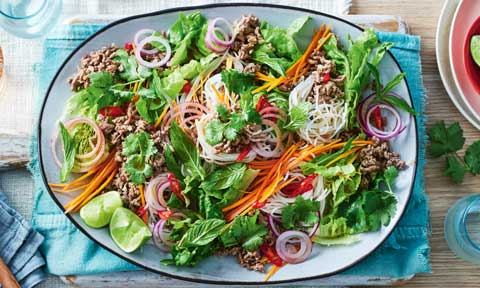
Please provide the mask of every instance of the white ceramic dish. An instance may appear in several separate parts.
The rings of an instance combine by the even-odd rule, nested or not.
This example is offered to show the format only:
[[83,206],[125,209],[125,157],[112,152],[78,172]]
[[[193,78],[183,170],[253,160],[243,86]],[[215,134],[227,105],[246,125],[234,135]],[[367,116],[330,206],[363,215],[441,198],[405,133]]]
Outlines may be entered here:
[[436,39],[436,59],[442,82],[451,100],[459,111],[472,125],[478,129],[480,129],[480,119],[472,108],[468,103],[465,96],[458,85],[453,72],[451,60],[451,50],[450,48],[452,24],[456,16],[457,9],[461,1],[462,0],[447,0],[442,9],[437,26]]
[[[342,19],[318,12],[303,9],[264,4],[229,3],[204,6],[172,9],[123,19],[108,25],[83,43],[67,58],[52,81],[42,106],[38,128],[40,159],[43,179],[45,183],[58,181],[58,169],[55,165],[50,152],[50,138],[56,129],[56,125],[68,97],[72,94],[66,81],[69,76],[74,73],[81,57],[88,52],[113,42],[120,44],[130,40],[138,29],[147,28],[154,28],[158,30],[166,30],[176,20],[179,11],[189,12],[198,10],[208,18],[221,16],[231,20],[240,18],[242,14],[253,14],[273,25],[284,27],[300,16],[311,15],[317,28],[322,23],[332,23],[333,30],[345,45],[347,34],[355,38],[361,33],[361,28]],[[285,266],[271,278],[270,283],[297,281],[329,276],[340,272],[357,263],[374,251],[390,234],[402,215],[412,192],[415,177],[417,153],[417,129],[415,121],[411,121],[406,130],[392,142],[393,149],[399,152],[402,159],[407,161],[409,167],[401,172],[394,186],[395,194],[398,200],[397,211],[389,225],[376,232],[359,234],[361,241],[351,246],[324,247],[316,246],[308,260],[299,264]],[[233,257],[210,257],[195,267],[163,266],[159,260],[170,256],[151,245],[146,245],[133,253],[125,253],[116,246],[110,237],[107,229],[92,229],[84,225],[77,214],[67,215],[80,230],[103,247],[126,260],[152,271],[176,278],[207,283],[226,284],[260,284],[264,276],[263,274],[246,270],[238,265]],[[389,52],[379,67],[385,82],[401,72],[400,66]],[[394,90],[408,102],[412,103],[407,83],[403,81]],[[72,198],[49,191],[56,203],[62,208]],[[302,39],[307,43],[311,39]]]

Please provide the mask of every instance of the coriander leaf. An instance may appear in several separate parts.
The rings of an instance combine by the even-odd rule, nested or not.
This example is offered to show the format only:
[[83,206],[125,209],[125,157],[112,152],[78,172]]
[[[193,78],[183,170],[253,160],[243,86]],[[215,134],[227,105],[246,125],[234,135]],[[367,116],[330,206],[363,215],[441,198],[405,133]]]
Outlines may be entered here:
[[135,154],[140,154],[145,157],[149,157],[154,155],[158,151],[154,144],[150,134],[144,131],[140,131],[140,132],[128,135],[124,140],[123,145],[122,154],[125,156],[129,156]]
[[385,177],[385,182],[387,185],[391,193],[392,189],[392,186],[394,182],[398,175],[398,169],[394,166],[389,166],[383,173],[384,179]]
[[223,133],[227,124],[223,123],[218,119],[213,119],[206,125],[205,130],[205,136],[207,143],[213,146],[218,144],[222,142],[223,138]]
[[125,170],[129,176],[129,180],[136,185],[145,183],[146,179],[153,175],[153,167],[149,164],[145,163],[145,159],[142,155],[136,154],[134,155],[128,156],[127,160],[125,164]]
[[306,200],[301,196],[297,196],[294,203],[287,206],[283,208],[282,213],[282,225],[287,229],[293,229],[300,221],[307,225],[313,225],[319,221],[318,212],[320,209],[320,202],[312,200]]
[[433,127],[428,129],[427,132],[430,142],[428,149],[429,153],[434,157],[438,157],[450,153],[455,152],[459,150],[463,147],[465,140],[463,136],[463,131],[460,126],[458,122],[452,124],[447,128],[443,121],[438,121]]
[[257,250],[264,241],[264,237],[268,234],[268,229],[265,224],[257,223],[258,211],[252,216],[237,216],[233,221],[231,226],[226,232],[222,234],[220,239],[225,247],[230,247],[235,246],[240,244],[245,250],[249,251],[253,251]]
[[224,133],[225,138],[230,141],[234,141],[238,136],[239,131],[233,128],[230,125],[226,127]]
[[465,163],[469,169],[470,172],[474,174],[479,174],[480,172],[480,140],[478,140],[470,145],[467,149],[465,153],[464,158]]
[[250,91],[254,87],[255,87],[254,83],[255,75],[248,73],[242,73],[234,69],[229,69],[227,70],[223,70],[221,73],[222,82],[224,83],[227,89],[231,92],[238,94],[243,94]]
[[451,178],[453,182],[457,184],[462,182],[464,178],[466,172],[465,168],[459,160],[456,155],[451,155],[451,154],[446,156],[446,166],[445,175],[450,177]]
[[174,149],[175,154],[183,163],[189,174],[189,175],[198,177],[203,180],[205,176],[205,171],[201,163],[199,152],[196,146],[192,140],[183,132],[176,122],[172,122],[169,133],[171,143]]
[[230,117],[230,114],[227,108],[223,105],[220,105],[220,104],[216,106],[216,110],[220,118],[227,119]]
[[222,197],[220,191],[228,188],[232,186],[241,181],[247,168],[246,163],[235,163],[225,167],[219,168],[209,174],[200,187],[206,191],[208,195],[214,196],[221,200]]
[[197,247],[179,247],[175,245],[171,248],[172,259],[162,259],[161,263],[165,265],[189,266],[193,266],[202,260],[211,255],[218,249],[218,245],[214,242],[213,244],[205,246]]
[[210,243],[218,237],[221,233],[225,226],[225,221],[218,219],[210,219],[206,220],[197,220],[193,225],[184,235],[178,244],[179,247],[195,247],[204,246]]
[[75,162],[76,151],[72,137],[68,131],[64,126],[62,122],[59,123],[60,128],[60,132],[62,143],[64,160],[63,158],[62,166],[60,172],[60,182],[66,182],[74,166]]
[[151,70],[148,68],[138,64],[136,60],[134,55],[130,55],[123,49],[119,49],[114,53],[116,53],[113,59],[115,62],[119,62],[123,67],[123,71],[119,74],[121,78],[129,82],[141,79],[145,79],[151,76]]
[[288,114],[288,120],[285,126],[282,127],[285,129],[294,132],[304,126],[308,118],[308,114],[312,106],[312,104],[308,102],[305,102],[301,103],[296,106],[290,108]]

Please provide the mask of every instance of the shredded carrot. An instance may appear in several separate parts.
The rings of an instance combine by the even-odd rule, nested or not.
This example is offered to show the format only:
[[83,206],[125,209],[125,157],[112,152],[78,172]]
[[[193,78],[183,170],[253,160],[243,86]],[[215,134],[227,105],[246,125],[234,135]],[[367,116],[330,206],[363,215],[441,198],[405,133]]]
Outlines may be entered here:
[[[144,185],[139,185],[139,195],[140,193],[142,207],[145,207],[145,202],[144,189]],[[148,210],[145,211],[147,212],[142,215],[142,220],[146,223],[144,224],[148,224],[147,213],[148,215]]]
[[266,275],[263,280],[265,282],[269,280],[281,267],[282,266],[278,266],[274,265]]
[[224,95],[224,94],[219,92],[217,88],[216,88],[214,84],[209,85],[214,92],[219,102],[223,103],[225,102]]
[[344,158],[348,157],[350,155],[355,153],[363,148],[364,147],[358,146],[360,147],[355,147],[343,153],[337,157],[326,164],[325,167],[328,167]]
[[167,104],[162,112],[156,121],[154,125],[154,127],[156,130],[161,123],[164,117],[168,111],[168,109],[171,107]]

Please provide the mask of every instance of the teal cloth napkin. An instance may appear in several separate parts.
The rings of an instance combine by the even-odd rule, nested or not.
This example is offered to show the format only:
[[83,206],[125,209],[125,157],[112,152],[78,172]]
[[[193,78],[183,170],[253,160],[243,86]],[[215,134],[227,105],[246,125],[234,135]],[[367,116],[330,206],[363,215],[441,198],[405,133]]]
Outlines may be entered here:
[[[380,40],[394,42],[396,47],[391,50],[407,75],[407,79],[413,98],[416,111],[420,112],[417,117],[419,141],[419,158],[417,164],[417,177],[414,186],[414,191],[406,211],[399,224],[389,238],[372,254],[360,263],[342,273],[346,275],[364,275],[382,277],[406,277],[417,273],[430,272],[428,236],[429,229],[428,201],[425,194],[423,169],[425,161],[425,127],[424,104],[426,96],[423,89],[420,55],[420,38],[416,36],[390,33],[379,33]],[[103,273],[137,269],[139,268],[124,261],[95,244],[74,227],[52,200],[46,190],[39,173],[36,140],[34,136],[32,143],[30,168],[36,183],[36,194],[34,206],[32,224],[45,238],[41,248],[47,263],[46,269],[49,273],[60,275]],[[90,35],[103,26],[94,24],[65,26],[58,29],[45,40],[43,62],[35,66],[39,79],[39,93],[41,100],[50,82],[58,68],[71,51]]]

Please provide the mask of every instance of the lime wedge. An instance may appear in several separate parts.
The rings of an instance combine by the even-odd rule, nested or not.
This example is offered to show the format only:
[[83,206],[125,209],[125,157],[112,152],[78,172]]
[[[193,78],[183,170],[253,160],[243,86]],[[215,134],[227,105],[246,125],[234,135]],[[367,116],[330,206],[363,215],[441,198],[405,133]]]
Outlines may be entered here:
[[89,226],[93,228],[100,228],[105,226],[109,223],[113,213],[118,207],[122,207],[123,203],[120,194],[116,191],[110,191],[94,198],[81,208],[80,212],[80,216],[84,223]]
[[128,253],[133,252],[149,239],[152,235],[148,227],[135,213],[130,210],[126,208],[120,207],[115,210],[111,219],[110,224],[110,234],[115,243],[124,251]]
[[477,65],[480,67],[480,35],[476,35],[471,38],[470,47],[472,57]]

